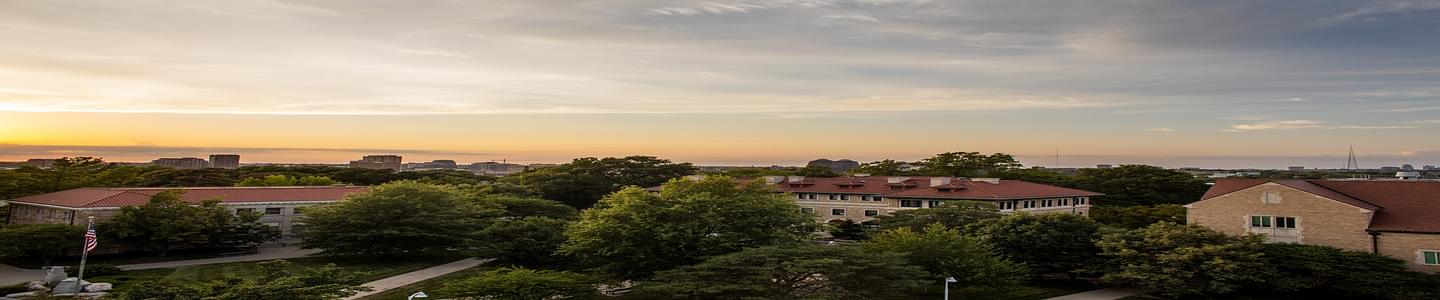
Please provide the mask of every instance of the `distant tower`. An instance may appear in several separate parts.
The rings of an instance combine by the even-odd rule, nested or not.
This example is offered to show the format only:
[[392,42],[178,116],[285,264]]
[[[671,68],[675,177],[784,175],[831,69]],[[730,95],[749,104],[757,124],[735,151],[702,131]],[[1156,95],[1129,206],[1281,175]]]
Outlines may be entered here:
[[1347,164],[1345,168],[1347,170],[1358,170],[1359,168],[1357,159],[1352,144],[1349,150],[1349,154]]

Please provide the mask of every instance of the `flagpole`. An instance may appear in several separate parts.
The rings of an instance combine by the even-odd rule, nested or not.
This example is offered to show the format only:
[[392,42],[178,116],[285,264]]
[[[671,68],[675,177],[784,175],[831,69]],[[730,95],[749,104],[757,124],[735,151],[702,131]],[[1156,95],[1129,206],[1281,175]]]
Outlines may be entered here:
[[[86,240],[82,245],[82,258],[77,276],[77,280],[76,282],[77,286],[83,289],[84,288],[82,284],[85,270],[86,262],[88,257],[89,247],[88,248],[89,240],[88,236]],[[94,216],[88,216],[87,231],[94,227]]]

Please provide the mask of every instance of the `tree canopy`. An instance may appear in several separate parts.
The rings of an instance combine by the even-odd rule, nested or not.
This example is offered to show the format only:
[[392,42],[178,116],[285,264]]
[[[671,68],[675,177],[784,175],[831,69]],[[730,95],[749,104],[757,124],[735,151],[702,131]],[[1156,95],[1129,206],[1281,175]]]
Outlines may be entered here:
[[1073,187],[1105,194],[1103,204],[1115,206],[1170,204],[1186,204],[1199,200],[1209,187],[1205,182],[1188,173],[1145,165],[1124,165],[1119,167],[1100,169],[1082,169],[1072,179]]
[[1022,263],[1038,274],[1063,273],[1073,274],[1095,263],[1097,250],[1095,245],[1100,227],[1095,221],[1080,215],[1058,213],[1038,214],[1014,213],[1000,218],[981,221],[977,226],[972,227],[972,234],[988,244],[993,245],[1006,257],[1017,262]]
[[1182,224],[1186,223],[1186,210],[1184,206],[1177,204],[1162,204],[1158,205],[1116,206],[1107,205],[1091,207],[1089,217],[1102,224],[1124,228],[1133,229],[1146,227],[1154,223],[1167,222]]
[[627,188],[605,197],[593,208],[583,211],[579,220],[566,229],[567,242],[560,248],[562,253],[574,256],[621,279],[640,279],[649,277],[653,272],[696,263],[704,257],[726,254],[746,248],[795,242],[809,236],[816,228],[813,216],[802,212],[797,204],[758,182],[738,183],[729,177],[711,176],[699,181],[674,180],[664,185],[660,193],[652,193],[636,187]]
[[328,177],[320,176],[308,176],[298,177],[276,174],[278,175],[270,175],[262,177],[250,177],[242,180],[235,186],[248,187],[271,186],[327,186],[337,184],[338,182]]
[[503,178],[503,181],[521,185],[547,199],[560,201],[577,208],[588,208],[602,197],[628,186],[650,187],[662,184],[669,180],[696,173],[696,169],[690,163],[673,163],[668,160],[647,156],[630,156],[619,158],[612,157],[602,158],[580,158],[559,166],[534,169]]
[[362,285],[365,280],[356,273],[348,272],[332,264],[317,268],[294,270],[289,262],[283,260],[257,263],[262,267],[260,277],[246,278],[228,277],[221,280],[196,284],[187,284],[170,281],[150,281],[131,283],[131,287],[112,297],[117,299],[128,300],[171,299],[176,300],[229,299],[264,300],[327,300],[344,298],[371,289]]
[[124,207],[108,222],[100,225],[104,229],[111,232],[122,241],[158,252],[159,256],[166,256],[171,249],[178,247],[249,247],[275,239],[280,234],[275,229],[255,222],[260,217],[258,213],[232,213],[229,209],[219,205],[219,199],[210,199],[195,205],[180,200],[184,190],[172,190],[155,194],[145,205]]
[[463,297],[470,299],[520,300],[545,299],[593,299],[598,297],[593,278],[583,275],[564,271],[536,270],[524,268],[501,268],[447,284],[439,292],[448,297]]
[[920,161],[924,167],[922,171],[925,175],[940,176],[971,177],[979,177],[988,176],[993,172],[1015,169],[1023,167],[1012,155],[1001,153],[987,155],[976,152],[949,152],[938,154]]
[[1280,292],[1302,292],[1339,298],[1368,299],[1440,299],[1440,291],[1434,287],[1440,286],[1440,275],[1417,272],[1407,269],[1405,261],[1381,255],[1323,246],[1282,243],[1271,243],[1263,246],[1264,257],[1270,261],[1280,274],[1269,279],[1265,284],[1270,290]]
[[747,249],[739,252],[713,257],[697,264],[660,272],[653,280],[639,284],[637,293],[668,299],[892,299],[926,283],[927,273],[898,256],[888,253],[867,252],[856,247],[799,244],[787,246],[771,246]]
[[377,186],[368,192],[347,195],[345,201],[308,208],[300,221],[307,225],[307,230],[299,233],[302,240],[301,247],[309,249],[321,249],[323,255],[369,255],[430,254],[447,252],[475,242],[475,234],[493,219],[503,215],[502,208],[465,199],[463,193],[452,187],[408,181],[401,181]]
[[995,250],[988,245],[975,238],[964,236],[959,229],[949,228],[937,223],[926,227],[923,232],[917,232],[905,227],[887,230],[874,235],[871,240],[862,243],[862,248],[871,253],[888,253],[901,256],[912,265],[920,266],[931,274],[929,279],[938,281],[948,277],[956,278],[958,286],[1002,289],[1020,284],[1025,281],[1028,271],[1024,266],[1000,257]]
[[998,218],[1002,216],[995,205],[991,202],[969,201],[948,201],[940,207],[905,210],[897,211],[891,214],[878,216],[874,222],[882,229],[909,228],[915,231],[922,231],[931,224],[941,224],[948,228],[964,228],[970,225],[975,224],[983,220]]
[[39,259],[46,265],[50,265],[53,259],[74,253],[78,254],[83,242],[82,237],[85,231],[84,227],[60,224],[33,224],[31,225],[12,225],[0,229],[0,256],[7,257],[27,257]]
[[1164,295],[1175,297],[1186,295],[1221,294],[1233,292],[1245,287],[1261,284],[1275,277],[1276,271],[1263,257],[1262,247],[1264,238],[1258,235],[1232,236],[1195,225],[1180,225],[1172,223],[1157,223],[1144,228],[1106,234],[1097,244],[1102,250],[1101,254],[1110,260],[1104,265],[1109,268],[1101,278],[1106,282],[1137,285],[1158,290]]

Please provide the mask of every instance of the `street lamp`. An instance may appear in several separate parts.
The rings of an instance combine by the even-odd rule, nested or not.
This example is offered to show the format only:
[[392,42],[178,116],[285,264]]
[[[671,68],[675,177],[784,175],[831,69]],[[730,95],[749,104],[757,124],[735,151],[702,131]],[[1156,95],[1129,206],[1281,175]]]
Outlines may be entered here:
[[949,300],[949,284],[952,283],[959,282],[953,277],[947,277],[945,279],[944,300]]
[[411,295],[406,299],[408,300],[412,300],[416,298],[428,298],[428,294],[427,296],[422,290],[422,292],[418,292]]

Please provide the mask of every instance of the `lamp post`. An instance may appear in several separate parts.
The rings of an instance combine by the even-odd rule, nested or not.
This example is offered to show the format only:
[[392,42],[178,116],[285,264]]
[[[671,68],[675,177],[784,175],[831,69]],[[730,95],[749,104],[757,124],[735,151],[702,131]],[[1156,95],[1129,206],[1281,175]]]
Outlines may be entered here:
[[949,284],[957,282],[958,281],[954,278],[952,277],[948,277],[943,281],[945,281],[944,298],[945,300],[949,300]]
[[428,298],[428,294],[427,296],[422,290],[422,292],[418,292],[411,295],[406,299],[408,300],[413,300],[416,298]]

